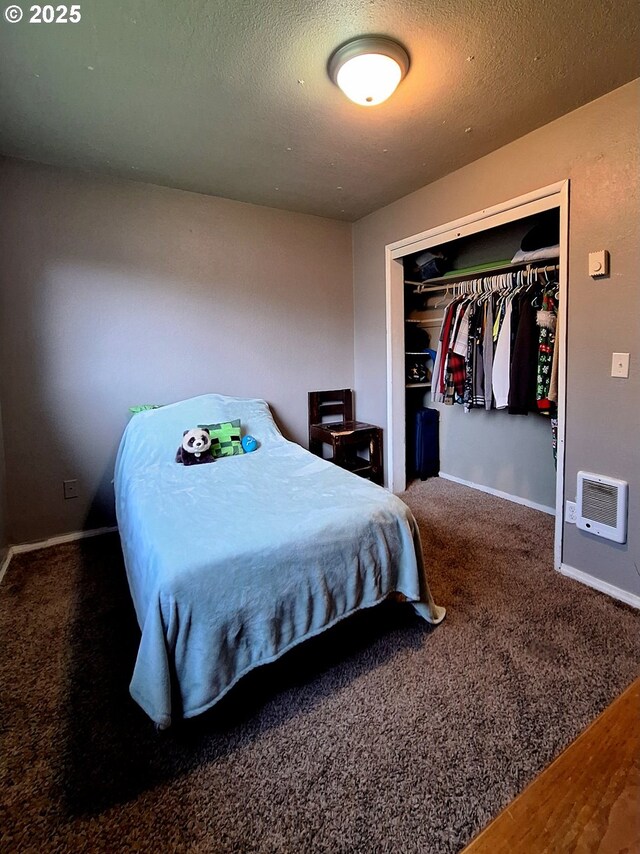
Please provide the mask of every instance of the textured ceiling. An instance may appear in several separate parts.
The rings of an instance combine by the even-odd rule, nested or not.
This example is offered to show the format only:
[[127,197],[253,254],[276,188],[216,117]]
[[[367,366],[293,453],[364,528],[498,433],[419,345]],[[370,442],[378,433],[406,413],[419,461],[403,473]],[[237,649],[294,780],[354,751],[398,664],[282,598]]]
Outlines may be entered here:
[[[27,13],[19,24],[0,22],[0,153],[74,167],[276,207],[353,220],[473,160],[640,75],[639,13],[637,0],[430,0],[180,0],[84,0],[80,24],[29,24],[26,0],[17,0]],[[368,109],[351,104],[327,78],[326,62],[333,49],[348,38],[367,33],[388,34],[405,44],[413,62],[408,76],[388,103]]]

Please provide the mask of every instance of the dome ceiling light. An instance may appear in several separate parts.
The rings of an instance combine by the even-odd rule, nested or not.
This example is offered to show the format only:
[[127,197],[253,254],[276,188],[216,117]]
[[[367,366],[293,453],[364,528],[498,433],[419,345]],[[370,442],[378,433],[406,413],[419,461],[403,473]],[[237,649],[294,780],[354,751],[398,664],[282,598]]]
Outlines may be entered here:
[[398,43],[386,37],[367,36],[356,38],[345,43],[336,50],[329,59],[328,68],[329,76],[351,101],[363,106],[374,106],[387,100],[397,87],[408,71],[410,62],[407,51]]

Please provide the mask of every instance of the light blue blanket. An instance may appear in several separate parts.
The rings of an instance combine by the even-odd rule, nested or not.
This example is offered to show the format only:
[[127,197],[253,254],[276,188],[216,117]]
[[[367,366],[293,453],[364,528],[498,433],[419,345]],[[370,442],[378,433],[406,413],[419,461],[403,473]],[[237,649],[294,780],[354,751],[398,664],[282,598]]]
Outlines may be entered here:
[[[211,394],[134,415],[124,433],[118,453],[115,476],[116,508],[128,579],[142,635],[130,690],[134,699],[161,728],[169,726],[174,715],[194,716],[210,708],[249,670],[276,659],[299,642],[322,631],[349,614],[377,603],[394,591],[402,593],[425,619],[437,624],[445,612],[433,603],[425,576],[417,525],[406,505],[386,490],[320,459],[281,437],[266,403]],[[214,463],[186,467],[173,461],[184,430],[200,424],[231,420],[241,418],[243,431],[256,437],[261,445],[254,453],[218,459]]]

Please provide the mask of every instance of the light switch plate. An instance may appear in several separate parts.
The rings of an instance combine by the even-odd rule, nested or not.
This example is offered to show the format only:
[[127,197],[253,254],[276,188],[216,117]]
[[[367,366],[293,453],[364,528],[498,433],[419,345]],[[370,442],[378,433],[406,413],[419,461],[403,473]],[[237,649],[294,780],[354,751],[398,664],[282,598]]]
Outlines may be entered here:
[[629,353],[613,353],[612,358],[611,377],[628,378],[629,374]]
[[599,277],[609,275],[609,254],[607,250],[601,250],[599,251],[589,253],[589,275],[592,277]]

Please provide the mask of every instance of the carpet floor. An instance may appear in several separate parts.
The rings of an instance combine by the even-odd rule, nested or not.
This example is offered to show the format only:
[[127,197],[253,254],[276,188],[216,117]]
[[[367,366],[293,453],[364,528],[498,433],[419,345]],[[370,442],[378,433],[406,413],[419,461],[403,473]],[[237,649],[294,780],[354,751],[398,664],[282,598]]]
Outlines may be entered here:
[[137,642],[137,630],[115,534],[16,556],[0,589],[0,687],[0,849],[13,852],[185,851],[206,852],[376,852],[457,852],[637,676],[640,657],[640,613],[552,571],[552,518],[537,512],[439,479],[414,484],[404,496],[418,519],[435,599],[449,608],[445,623],[433,629],[415,617],[409,606],[390,602],[355,617],[245,678],[213,711],[159,736],[127,694]]

